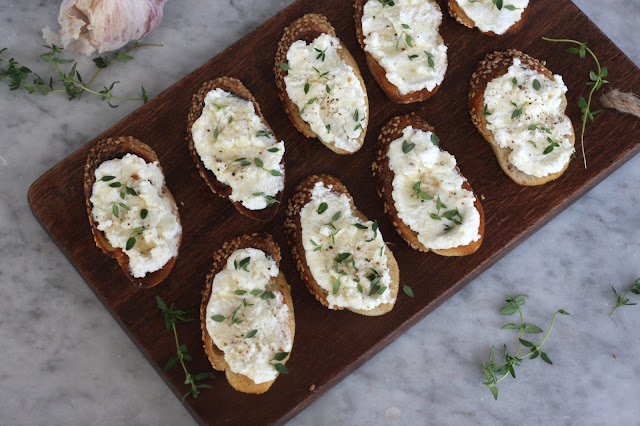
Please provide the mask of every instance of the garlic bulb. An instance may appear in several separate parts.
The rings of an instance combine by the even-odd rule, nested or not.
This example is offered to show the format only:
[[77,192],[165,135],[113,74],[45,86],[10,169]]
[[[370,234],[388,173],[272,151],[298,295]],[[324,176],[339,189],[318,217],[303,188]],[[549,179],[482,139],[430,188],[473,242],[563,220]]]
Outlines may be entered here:
[[138,40],[154,31],[160,24],[163,14],[163,8],[166,0],[63,0],[60,9],[58,20],[62,28],[59,34],[52,32],[48,27],[43,29],[43,35],[48,43],[61,46],[68,50],[89,55],[98,49],[99,53],[116,50],[131,41]]

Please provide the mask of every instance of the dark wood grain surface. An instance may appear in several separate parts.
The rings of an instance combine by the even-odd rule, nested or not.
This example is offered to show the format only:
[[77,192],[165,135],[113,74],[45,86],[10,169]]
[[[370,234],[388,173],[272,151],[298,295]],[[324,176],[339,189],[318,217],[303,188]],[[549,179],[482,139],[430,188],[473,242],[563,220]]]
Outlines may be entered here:
[[[449,48],[449,71],[437,95],[423,103],[399,106],[389,101],[371,77],[355,36],[352,2],[300,0],[69,156],[33,183],[28,199],[35,216],[168,385],[179,397],[187,390],[181,369],[163,372],[163,366],[175,350],[172,335],[167,332],[154,300],[156,294],[184,309],[198,307],[214,248],[244,232],[270,231],[282,248],[282,269],[292,286],[297,328],[288,375],[281,375],[268,393],[258,396],[235,392],[219,372],[208,383],[213,385],[198,398],[184,402],[198,422],[256,424],[286,421],[412,326],[640,150],[640,120],[607,110],[588,126],[587,145],[588,170],[583,168],[581,158],[573,160],[566,173],[556,181],[540,187],[519,187],[503,174],[490,147],[473,127],[466,108],[470,77],[478,62],[490,51],[513,47],[546,61],[550,70],[563,76],[568,88],[569,114],[579,134],[580,114],[576,101],[587,92],[585,84],[593,63],[565,53],[564,46],[541,41],[540,36],[586,40],[610,72],[611,87],[640,92],[640,70],[568,0],[539,0],[532,2],[527,22],[518,34],[495,39],[459,25],[448,15],[443,1],[439,2],[445,13],[441,32]],[[393,312],[373,319],[345,311],[329,311],[314,300],[298,276],[283,233],[284,207],[271,222],[260,223],[239,214],[230,202],[213,195],[198,174],[185,142],[187,116],[192,96],[206,80],[226,75],[241,79],[257,99],[268,122],[286,145],[287,186],[284,199],[289,199],[296,184],[310,173],[332,173],[349,188],[358,208],[370,218],[378,220],[384,236],[399,261],[402,283],[412,285],[416,297],[412,299],[400,294]],[[377,198],[371,176],[372,149],[379,130],[392,116],[414,111],[435,127],[443,148],[456,156],[461,169],[482,201],[486,216],[486,239],[478,252],[466,258],[447,258],[413,251],[397,234],[383,213],[381,201]],[[130,283],[116,262],[95,246],[86,214],[82,184],[83,166],[92,144],[103,137],[130,135],[150,145],[158,154],[170,188],[180,207],[184,233],[180,256],[167,280],[151,290],[142,290]],[[277,97],[272,67],[275,50],[286,24],[308,12],[325,13],[358,62],[367,85],[370,102],[370,123],[364,148],[352,156],[337,156],[317,141],[304,138],[289,122]],[[193,373],[212,370],[203,352],[198,323],[179,325],[180,337],[195,358],[188,366]]]

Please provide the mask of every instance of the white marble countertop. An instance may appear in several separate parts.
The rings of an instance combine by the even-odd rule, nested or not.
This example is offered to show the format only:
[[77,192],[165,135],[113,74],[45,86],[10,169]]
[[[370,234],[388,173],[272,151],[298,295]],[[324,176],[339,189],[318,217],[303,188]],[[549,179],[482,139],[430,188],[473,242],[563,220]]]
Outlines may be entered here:
[[[640,156],[632,160],[365,365],[292,420],[292,424],[522,424],[637,424],[640,418],[640,331],[640,306],[624,307],[612,319],[607,316],[614,302],[610,285],[625,291],[640,274]],[[29,211],[26,196],[29,185],[49,168],[138,107],[137,103],[124,103],[114,110],[87,96],[75,103],[53,96],[43,97],[8,91],[7,82],[0,82],[0,337],[4,347],[0,369],[0,424],[193,424],[193,420],[41,228]],[[107,70],[109,79],[122,80],[121,92],[137,92],[139,75],[150,95],[155,95],[292,2],[255,0],[180,0],[167,3],[163,24],[149,40],[164,43],[163,49],[136,51],[134,62]],[[545,328],[554,310],[564,308],[573,315],[559,318],[545,347],[555,364],[551,367],[538,360],[523,363],[516,380],[502,381],[497,403],[484,386],[480,366],[493,343],[500,347],[515,340],[511,332],[498,329],[506,321],[496,313],[506,295],[528,294],[525,314],[530,321]],[[56,24],[58,0],[31,1],[0,1],[0,46],[37,72],[47,73],[46,63],[34,61],[42,51],[39,29]],[[636,0],[575,1],[636,64],[640,64],[640,3]]]

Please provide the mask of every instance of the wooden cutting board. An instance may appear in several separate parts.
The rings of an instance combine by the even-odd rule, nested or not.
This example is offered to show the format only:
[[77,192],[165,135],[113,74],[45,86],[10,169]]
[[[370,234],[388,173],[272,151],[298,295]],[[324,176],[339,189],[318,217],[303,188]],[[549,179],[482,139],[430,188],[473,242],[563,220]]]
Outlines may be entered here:
[[[34,215],[164,380],[179,397],[188,390],[179,367],[165,373],[162,368],[175,350],[172,334],[168,333],[154,299],[157,295],[183,309],[197,308],[215,247],[244,232],[269,231],[283,249],[282,269],[293,288],[297,328],[288,375],[281,375],[268,393],[258,396],[234,392],[220,372],[207,382],[212,386],[197,399],[187,398],[185,405],[198,422],[212,424],[229,422],[247,424],[285,422],[420,320],[640,150],[640,119],[605,110],[588,129],[586,140],[589,165],[586,171],[578,157],[559,180],[540,187],[520,187],[507,178],[499,167],[492,150],[472,125],[467,110],[467,94],[472,71],[487,52],[514,47],[546,61],[550,70],[563,76],[568,88],[568,112],[579,134],[580,114],[576,101],[587,92],[586,81],[594,63],[563,52],[567,46],[541,41],[541,36],[586,40],[609,71],[610,86],[640,92],[640,70],[569,0],[533,0],[525,26],[517,35],[494,39],[458,24],[446,12],[444,1],[438,1],[445,12],[441,33],[449,48],[449,71],[437,95],[425,102],[412,105],[395,105],[387,99],[370,74],[355,35],[352,1],[299,0],[52,168],[31,186],[28,197]],[[283,233],[284,207],[269,223],[259,223],[239,214],[230,202],[212,194],[198,174],[185,142],[187,116],[192,96],[205,81],[225,75],[239,78],[251,90],[276,134],[286,142],[287,200],[296,184],[310,173],[333,173],[348,187],[359,209],[377,222],[400,264],[401,282],[414,288],[415,299],[400,293],[394,311],[381,317],[368,318],[351,313],[329,311],[314,300],[297,274]],[[481,197],[486,217],[486,239],[477,254],[462,258],[447,258],[410,249],[383,214],[382,204],[376,195],[371,176],[372,148],[380,128],[392,116],[413,111],[428,121],[440,136],[442,148],[456,155],[461,170]],[[116,262],[95,246],[86,213],[82,182],[83,166],[90,149],[98,139],[129,134],[149,144],[159,156],[169,186],[179,204],[184,233],[179,259],[166,281],[149,291],[132,286]],[[276,93],[273,71],[274,55],[285,25],[308,12],[326,14],[358,62],[367,86],[371,107],[368,133],[364,147],[352,156],[340,156],[297,132],[286,117]],[[212,371],[202,349],[199,323],[179,324],[179,335],[195,359],[188,366],[192,372]],[[549,257],[555,255],[553,246],[548,248]]]

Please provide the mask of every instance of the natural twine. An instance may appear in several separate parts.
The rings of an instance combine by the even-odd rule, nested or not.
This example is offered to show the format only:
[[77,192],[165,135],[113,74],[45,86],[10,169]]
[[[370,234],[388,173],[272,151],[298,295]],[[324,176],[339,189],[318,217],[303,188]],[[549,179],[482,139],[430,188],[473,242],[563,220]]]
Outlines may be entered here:
[[615,109],[618,111],[634,115],[640,118],[640,98],[631,92],[625,93],[617,89],[614,89],[603,94],[600,98],[600,102],[603,107]]

